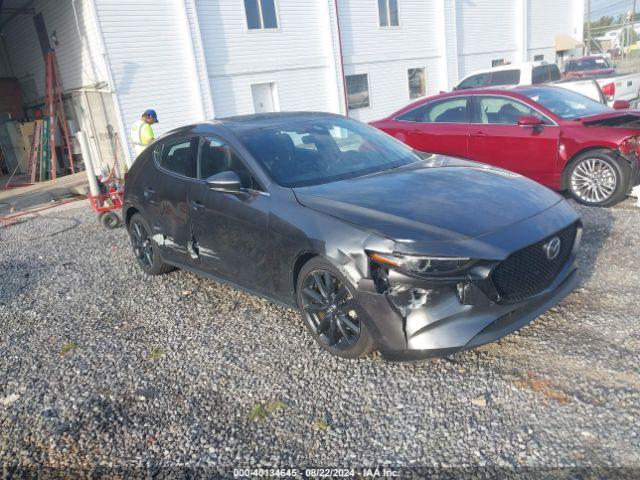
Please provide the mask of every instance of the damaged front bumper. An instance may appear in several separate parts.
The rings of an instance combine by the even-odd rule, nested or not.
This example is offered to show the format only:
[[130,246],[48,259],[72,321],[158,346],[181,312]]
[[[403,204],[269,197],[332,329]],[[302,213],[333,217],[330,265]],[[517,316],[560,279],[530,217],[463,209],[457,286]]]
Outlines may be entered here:
[[444,285],[419,292],[426,292],[424,300],[416,296],[405,300],[406,308],[399,306],[392,294],[379,292],[373,280],[362,280],[358,289],[358,299],[367,316],[379,350],[386,360],[409,361],[445,356],[495,341],[521,328],[529,323],[566,297],[578,285],[579,275],[572,258],[564,267],[557,277],[545,290],[522,302],[505,304],[493,301],[479,289],[461,289],[459,285]]

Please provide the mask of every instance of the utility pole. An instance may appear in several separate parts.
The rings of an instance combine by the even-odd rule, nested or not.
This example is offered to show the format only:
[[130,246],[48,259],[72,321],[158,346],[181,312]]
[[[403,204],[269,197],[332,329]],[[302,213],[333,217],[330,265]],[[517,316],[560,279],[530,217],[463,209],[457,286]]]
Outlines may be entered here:
[[591,45],[591,0],[586,0],[586,42],[584,54],[589,56]]

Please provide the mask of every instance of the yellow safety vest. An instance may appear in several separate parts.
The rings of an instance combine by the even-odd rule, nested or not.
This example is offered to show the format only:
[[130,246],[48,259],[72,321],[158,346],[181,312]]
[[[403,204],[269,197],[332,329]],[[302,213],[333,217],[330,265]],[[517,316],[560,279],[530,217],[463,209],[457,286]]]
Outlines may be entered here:
[[141,119],[134,123],[131,129],[131,140],[135,148],[137,154],[141,153],[154,139],[154,133],[152,128],[150,124]]

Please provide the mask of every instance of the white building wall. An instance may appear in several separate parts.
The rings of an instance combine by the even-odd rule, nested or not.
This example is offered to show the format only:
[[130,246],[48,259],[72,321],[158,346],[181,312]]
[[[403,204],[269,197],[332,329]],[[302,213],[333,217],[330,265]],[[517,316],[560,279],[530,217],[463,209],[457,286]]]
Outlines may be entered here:
[[518,36],[522,26],[517,24],[519,2],[523,0],[457,0],[456,11],[456,22],[458,49],[458,74],[461,79],[476,70],[490,68],[493,60],[502,59],[512,63],[520,61],[518,53]]
[[141,115],[144,110],[152,107],[157,111],[160,122],[154,126],[156,137],[171,129],[204,120],[206,116],[191,36],[188,26],[184,2],[175,0],[139,0],[124,2],[117,0],[94,0],[99,24],[124,125],[128,141],[128,129]]
[[195,4],[195,0],[184,0],[185,6],[185,10],[187,15],[189,31],[191,35],[191,43],[194,53],[194,58],[202,99],[205,117],[209,119],[214,118],[214,110],[205,55],[202,43],[202,39],[197,11]]
[[[36,13],[42,13],[49,36],[55,32],[59,45],[51,44],[55,49],[64,90],[70,90],[98,85],[107,81],[104,61],[99,53],[96,29],[90,11],[90,0],[61,0],[55,1],[38,0],[32,6]],[[32,15],[18,15],[7,24],[2,33],[6,41],[10,64],[14,74],[20,82],[28,102],[40,101],[45,96],[45,66]]]
[[196,0],[197,9],[216,116],[220,118],[231,115],[254,113],[251,84],[275,82],[276,86],[276,104],[282,110],[306,110],[339,111],[339,105],[327,7],[324,1],[314,0],[283,1],[277,2],[279,29],[248,30],[243,2],[235,0]]
[[442,70],[441,64],[442,56],[437,13],[435,2],[426,2],[422,0],[400,0],[399,5],[400,27],[380,27],[377,2],[357,0],[340,0],[339,5],[340,22],[342,27],[343,49],[346,75],[367,73],[369,77],[371,107],[349,111],[351,117],[365,121],[369,121],[380,118],[409,103],[408,69],[413,68],[426,67],[427,81],[427,94],[437,92],[440,87]]
[[584,0],[566,0],[559,2],[555,0],[527,0],[527,11],[528,27],[527,32],[528,60],[532,60],[535,55],[542,54],[545,61],[555,62],[556,58],[555,51],[555,37],[561,34],[568,35],[581,42],[583,35]]

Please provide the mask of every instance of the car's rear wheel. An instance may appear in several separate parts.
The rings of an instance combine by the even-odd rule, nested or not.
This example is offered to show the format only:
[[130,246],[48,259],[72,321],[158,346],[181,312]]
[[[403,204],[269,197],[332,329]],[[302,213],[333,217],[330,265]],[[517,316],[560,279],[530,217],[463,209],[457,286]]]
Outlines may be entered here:
[[629,165],[617,159],[614,153],[602,150],[595,150],[583,154],[576,158],[569,166],[567,172],[567,184],[570,192],[575,200],[585,205],[605,207],[614,205],[625,199],[628,187]]
[[353,289],[339,271],[325,260],[318,257],[312,259],[304,265],[299,274],[297,284],[297,298],[305,323],[306,327],[320,346],[327,351],[335,355],[346,358],[361,358],[370,353],[373,348],[373,339],[363,319],[364,315],[361,307],[356,300]]
[[132,216],[129,225],[129,234],[135,257],[139,265],[146,274],[153,275],[157,275],[166,273],[172,270],[172,267],[164,263],[160,256],[159,249],[149,233],[151,230],[145,218],[141,214],[137,213]]

